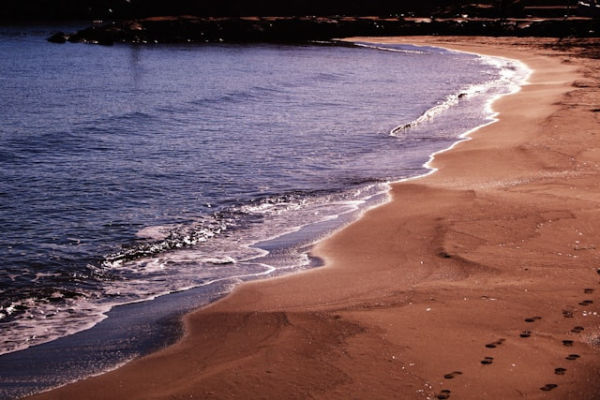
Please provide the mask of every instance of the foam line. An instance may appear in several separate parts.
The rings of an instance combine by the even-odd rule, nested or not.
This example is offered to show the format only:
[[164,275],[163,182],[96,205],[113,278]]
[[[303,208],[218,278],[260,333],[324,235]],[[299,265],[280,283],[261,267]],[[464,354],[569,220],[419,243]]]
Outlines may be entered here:
[[[416,119],[408,123],[399,125],[394,128],[390,131],[390,136],[398,136],[424,123],[429,122],[438,117],[464,99],[468,99],[478,95],[484,95],[492,89],[502,86],[507,86],[509,90],[508,93],[504,93],[493,96],[486,102],[486,113],[490,116],[487,118],[494,120],[495,114],[491,108],[491,104],[499,97],[512,93],[520,88],[527,80],[530,74],[529,70],[521,61],[504,58],[478,55],[483,62],[500,69],[499,78],[482,84],[477,84],[471,85],[447,96],[443,102],[434,106],[423,113]],[[484,125],[475,128],[478,129]]]
[[[500,78],[492,82],[501,82],[505,83],[508,89],[506,93],[500,93],[490,97],[485,104],[485,110],[488,115],[488,121],[459,135],[457,140],[448,147],[431,154],[426,162],[422,166],[428,170],[426,173],[390,182],[390,184],[404,182],[419,179],[435,173],[438,169],[432,165],[436,155],[443,153],[452,149],[460,143],[471,139],[470,135],[474,132],[484,127],[492,124],[498,121],[497,117],[498,113],[493,110],[493,103],[500,98],[509,95],[519,92],[523,86],[529,84],[529,79],[533,70],[520,60],[503,57],[483,55],[478,53],[444,48],[437,46],[429,46],[445,50],[449,52],[475,55],[481,58],[485,62],[491,65],[502,67],[500,71]],[[480,85],[474,85],[470,87],[470,91],[477,91]],[[373,43],[373,46],[381,47]],[[392,132],[396,129],[395,127]]]

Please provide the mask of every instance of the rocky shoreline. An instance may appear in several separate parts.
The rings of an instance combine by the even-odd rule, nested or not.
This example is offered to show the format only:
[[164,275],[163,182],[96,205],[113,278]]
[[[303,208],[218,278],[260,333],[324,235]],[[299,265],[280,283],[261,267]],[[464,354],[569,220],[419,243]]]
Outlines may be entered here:
[[299,42],[329,40],[334,38],[354,36],[431,35],[477,35],[490,36],[581,37],[598,36],[600,30],[597,19],[582,17],[544,18],[412,18],[396,17],[317,17],[313,16],[301,17],[226,17],[162,16],[128,20],[112,21],[104,23],[97,21],[91,26],[74,33],[58,32],[47,39],[51,42],[58,43],[70,42],[109,45],[116,43],[149,44],[154,43],[274,42]]

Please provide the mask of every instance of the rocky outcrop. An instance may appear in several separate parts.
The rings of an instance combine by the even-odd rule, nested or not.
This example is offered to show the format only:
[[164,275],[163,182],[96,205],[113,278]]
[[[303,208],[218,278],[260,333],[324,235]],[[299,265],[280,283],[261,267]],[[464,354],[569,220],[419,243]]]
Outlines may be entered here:
[[[176,17],[152,17],[143,19],[116,21],[83,29],[68,36],[68,41],[109,45],[116,42],[145,44],[150,43],[257,42],[297,42],[327,40],[347,36],[433,35],[537,36],[556,37],[579,36],[598,36],[597,21],[588,18],[530,19],[458,18],[422,18],[340,17],[267,17],[207,18],[188,16]],[[59,32],[47,40],[59,43],[67,36]]]
[[65,43],[68,39],[68,35],[67,35],[63,32],[56,32],[56,33],[47,38],[48,43],[49,42],[56,43]]

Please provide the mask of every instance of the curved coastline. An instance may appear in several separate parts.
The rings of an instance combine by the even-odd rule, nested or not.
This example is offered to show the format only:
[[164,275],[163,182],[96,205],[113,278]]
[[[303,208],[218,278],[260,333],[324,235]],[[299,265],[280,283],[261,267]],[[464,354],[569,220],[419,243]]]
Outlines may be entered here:
[[[108,372],[133,360],[160,349],[176,341],[180,335],[180,329],[172,329],[169,323],[169,342],[163,342],[163,340],[151,340],[161,328],[144,333],[143,327],[138,328],[137,333],[131,325],[127,330],[122,330],[122,337],[128,337],[144,335],[144,343],[155,343],[154,348],[149,348],[140,344],[141,340],[131,345],[131,354],[120,351],[114,353],[115,355],[108,354],[103,349],[103,344],[90,345],[87,349],[80,345],[86,341],[82,338],[106,337],[103,332],[110,332],[110,327],[114,327],[112,332],[118,332],[124,322],[126,326],[128,322],[114,315],[123,316],[127,314],[126,310],[131,309],[133,315],[143,310],[157,310],[153,313],[153,318],[150,324],[154,327],[159,327],[162,325],[156,322],[159,317],[159,310],[164,313],[168,312],[162,308],[161,304],[172,303],[176,303],[178,300],[172,301],[159,295],[153,295],[154,300],[153,304],[143,305],[144,304],[135,305],[139,300],[132,303],[114,307],[110,312],[107,317],[103,316],[106,320],[102,324],[89,331],[69,335],[63,340],[51,342],[48,345],[34,348],[24,354],[14,354],[8,358],[4,358],[4,364],[1,366],[7,371],[24,371],[21,373],[17,372],[13,375],[4,377],[8,387],[0,393],[1,398],[11,398],[21,396],[25,394],[35,393],[58,387],[93,376]],[[382,190],[370,195],[366,201],[354,201],[352,206],[355,211],[348,213],[354,216],[352,219],[345,219],[343,224],[332,224],[326,233],[327,234],[340,228],[355,219],[363,212],[375,206],[383,203],[385,198],[389,198],[389,183],[394,181],[383,181],[380,185]],[[79,352],[79,362],[76,355],[71,356],[67,359],[61,358],[60,363],[72,364],[64,370],[57,370],[50,373],[43,373],[48,366],[58,361],[51,356],[52,353],[57,351],[57,347],[64,349],[71,349],[78,345],[78,350],[74,354]],[[185,309],[176,309],[169,315],[175,315],[172,320],[179,319],[181,315],[190,311],[204,306],[206,301],[199,301],[195,306],[185,301]],[[490,98],[488,91],[483,90],[482,94],[478,95],[474,93],[474,101],[478,104],[474,107],[468,106],[465,107],[483,110],[483,100],[479,101],[478,98]],[[41,379],[35,379],[36,384],[27,387],[19,386],[18,380],[25,376],[35,377],[39,375]],[[276,276],[277,274],[269,275],[273,270],[267,263],[263,264],[266,268],[265,272],[256,274],[259,280]],[[93,364],[93,370],[88,367],[89,364],[90,354],[107,354],[107,355]],[[221,283],[225,284],[230,279],[245,278],[245,276],[235,276],[217,280],[205,281],[207,285]],[[40,362],[35,365],[37,367],[30,369],[21,367],[26,364],[22,360],[38,358]],[[283,235],[300,236],[295,234],[297,230],[292,224],[287,227],[289,233]],[[430,152],[423,152],[419,166],[429,159]],[[469,86],[463,86],[460,91],[456,88],[456,95],[462,92],[464,88],[470,88],[474,85]],[[413,172],[420,174],[427,170],[423,167]],[[443,124],[439,121],[434,123],[428,129]],[[374,201],[368,200],[376,196],[380,200]],[[188,293],[196,293],[201,291],[192,289]],[[446,115],[439,115],[438,119],[443,120]],[[180,298],[186,296],[178,294],[174,295]],[[116,361],[111,363],[111,357],[115,357]],[[143,232],[146,234],[150,233],[156,235],[157,232]],[[159,234],[156,240],[164,239]],[[310,238],[311,240],[311,245],[317,241]],[[265,256],[268,252],[264,251],[261,256]],[[453,129],[452,131],[460,132],[460,129]],[[120,262],[117,256],[114,262]],[[126,252],[132,249],[130,248],[123,250]],[[261,207],[265,206],[260,204],[255,207]],[[480,84],[487,86],[488,82]],[[310,259],[305,263],[307,264],[312,261]],[[106,347],[111,348],[110,342]],[[496,89],[503,85],[496,85]],[[282,235],[277,234],[277,239]],[[463,110],[465,105],[461,103]],[[190,294],[190,297],[194,297],[194,294]],[[214,299],[217,296],[210,296]],[[447,115],[452,115],[450,111]],[[307,255],[308,259],[308,253],[301,253]],[[310,265],[317,266],[316,263]],[[467,99],[466,103],[470,103]],[[449,126],[453,126],[451,122]],[[342,220],[341,216],[338,220]]]
[[[132,362],[112,372],[33,397],[41,398],[103,398],[160,398],[188,394],[204,398],[228,398],[265,396],[270,398],[341,397],[347,395],[388,397],[402,389],[407,398],[425,398],[449,387],[462,398],[479,398],[484,393],[493,398],[510,398],[516,381],[523,384],[521,391],[537,394],[545,373],[528,371],[541,359],[550,365],[561,349],[550,341],[560,334],[548,326],[533,350],[517,336],[524,317],[535,312],[546,316],[557,301],[538,295],[538,303],[522,298],[523,280],[532,279],[523,266],[509,267],[507,260],[490,259],[503,254],[495,248],[511,246],[499,221],[526,220],[524,230],[529,230],[528,210],[538,226],[547,212],[554,212],[555,205],[546,199],[543,204],[550,210],[538,210],[521,194],[507,193],[511,187],[562,178],[558,170],[537,154],[523,162],[523,156],[534,154],[526,145],[540,137],[533,127],[561,109],[557,103],[578,76],[574,67],[554,59],[488,43],[480,48],[468,42],[457,43],[434,38],[389,38],[396,42],[423,44],[525,59],[535,71],[524,98],[531,100],[532,93],[546,95],[531,116],[520,115],[524,103],[505,97],[496,100],[500,121],[490,126],[498,133],[506,133],[520,117],[524,132],[492,136],[489,123],[467,133],[478,140],[460,141],[429,159],[431,171],[417,179],[392,184],[392,201],[367,212],[359,220],[318,244],[315,254],[325,260],[326,267],[270,280],[245,283],[225,298],[183,318],[187,333],[180,342],[162,351]],[[502,335],[506,341],[502,353],[519,361],[505,365],[527,376],[535,385],[510,372],[495,376],[491,369],[482,370],[478,359],[489,352],[484,343]],[[542,266],[535,265],[536,276],[530,288],[545,292]],[[588,279],[583,267],[573,275],[569,290]],[[454,382],[469,383],[463,387],[446,383],[444,373],[461,369]],[[593,351],[581,351],[587,371],[593,371]],[[574,382],[558,388],[572,394],[579,390]],[[485,230],[490,222],[497,237],[489,238]],[[533,357],[518,356],[527,349]],[[510,148],[508,160],[500,154]],[[497,247],[481,243],[496,240]],[[552,268],[554,278],[562,273]],[[481,339],[481,346],[470,344]],[[505,363],[497,356],[498,365]]]
[[[61,324],[60,316],[67,313],[58,313],[59,317],[55,317],[46,320],[47,325],[43,327],[39,324],[30,324],[31,321],[26,320],[23,325],[34,326],[40,331],[45,331],[44,334],[35,335],[35,331],[31,334],[24,328],[17,324],[11,331],[5,330],[9,336],[7,341],[10,352],[25,347],[29,347],[46,342],[50,342],[57,337],[66,336],[86,329],[105,318],[109,308],[117,306],[123,303],[127,304],[133,302],[150,300],[153,298],[182,290],[188,290],[194,286],[210,285],[212,281],[187,279],[177,279],[176,271],[169,268],[168,284],[161,282],[155,286],[145,279],[149,276],[153,276],[154,272],[159,273],[160,269],[165,269],[166,264],[159,261],[166,258],[165,254],[183,246],[184,253],[189,245],[193,246],[197,243],[213,236],[211,235],[219,235],[224,226],[229,232],[229,234],[236,234],[228,225],[228,218],[220,218],[216,214],[218,221],[215,225],[205,224],[206,220],[211,218],[204,218],[204,215],[200,215],[199,220],[192,223],[179,226],[176,224],[169,226],[162,226],[159,228],[164,230],[162,234],[157,235],[156,227],[154,232],[149,232],[155,235],[147,240],[143,238],[139,242],[136,240],[134,245],[116,246],[118,248],[108,254],[98,254],[104,259],[99,262],[102,271],[97,271],[101,273],[110,270],[109,274],[115,273],[120,274],[128,269],[131,271],[126,275],[137,274],[135,285],[129,280],[120,283],[109,281],[108,288],[103,288],[104,284],[98,283],[98,291],[97,296],[102,298],[102,293],[108,291],[110,300],[102,299],[102,307],[92,302],[86,305],[86,311],[80,313],[82,322],[78,324],[72,323],[75,319],[72,314],[66,315],[70,322],[69,324]],[[443,147],[452,142],[444,141],[443,145],[433,144],[426,150],[420,153],[420,157],[414,157],[415,161],[411,163],[411,167],[406,173],[402,168],[398,169],[397,166],[390,163],[389,173],[385,175],[373,174],[375,178],[382,176],[386,178],[382,179],[380,185],[378,179],[373,180],[374,184],[381,186],[379,199],[385,197],[389,189],[383,182],[388,177],[413,175],[422,173],[424,169],[420,168],[421,164],[428,159],[429,154],[433,152],[433,147],[437,145],[437,148]],[[230,210],[236,212],[241,210],[241,214],[254,214],[263,213],[273,219],[272,214],[279,212],[274,205],[275,213],[270,213],[267,206],[261,211],[262,208],[272,202],[280,201],[276,192],[273,197],[268,195],[265,199],[259,198],[255,207],[253,201],[248,204],[242,204]],[[297,225],[293,219],[295,218],[291,211],[286,210],[287,214],[292,214],[291,218],[287,218],[287,222],[281,223],[274,229],[266,229],[270,234],[279,236],[283,232],[292,232],[299,228],[295,225],[301,226],[310,222],[310,215],[307,211],[308,217],[300,218]],[[357,173],[348,173],[349,180],[344,179],[344,183],[335,184],[336,190],[340,190],[350,193],[356,191],[350,185],[354,186],[358,180],[352,179],[354,175],[361,176],[364,170]],[[385,127],[379,131],[379,126],[375,127],[378,133],[374,136],[378,142],[380,135],[386,134],[382,130],[389,130],[390,127],[397,123],[398,118],[393,111],[388,113],[390,120],[380,124]],[[258,258],[252,255],[253,251],[244,252],[241,248],[243,256],[235,256],[239,260],[250,260]],[[312,193],[308,192],[308,196],[300,190],[298,197],[302,203],[307,202],[306,197],[310,197],[309,201],[314,202]],[[375,58],[372,51],[364,51],[366,57],[376,60],[381,56],[382,52],[375,52]],[[256,243],[267,241],[273,236],[254,241],[248,240],[249,245],[239,246],[245,248],[252,247]],[[331,209],[334,203],[335,197],[328,195],[323,203]],[[446,93],[454,92],[458,95],[459,86],[452,86],[454,87],[443,94],[439,97],[443,100]],[[308,265],[308,261],[298,259],[294,264],[302,268]],[[338,51],[351,52],[361,52],[355,49],[345,49],[339,47],[334,49],[334,54]],[[190,275],[203,276],[202,271],[191,271],[191,267],[184,267],[189,270]],[[387,140],[380,141],[380,143],[403,143],[403,140]],[[205,261],[200,253],[193,257],[188,257],[197,261]],[[291,209],[296,206],[293,199],[283,201],[290,204],[287,208]],[[238,235],[243,238],[250,237],[254,232],[248,234],[245,232]],[[445,51],[447,60],[457,56]],[[257,274],[261,279],[269,275],[262,276],[261,268],[255,268],[259,271]],[[393,66],[394,64],[390,62],[389,67],[385,66],[391,71],[398,69]],[[366,180],[358,185],[372,185],[371,181]],[[460,126],[475,125],[479,122],[459,124]],[[466,129],[456,128],[451,131],[460,133]],[[467,108],[464,103],[469,104],[471,101],[465,101],[459,108]],[[409,117],[400,119],[410,120],[417,116],[416,114]],[[147,263],[145,261],[146,257],[152,257],[153,260]],[[34,339],[26,341],[22,339],[25,337],[34,337]],[[387,57],[397,58],[394,54],[387,53]],[[360,195],[352,198],[360,200],[365,195]],[[347,208],[345,202],[340,206],[347,209],[350,205],[350,201]],[[128,291],[133,287],[137,287],[132,294]],[[478,109],[481,102],[474,99]],[[328,52],[329,48],[320,48],[321,51]],[[145,118],[150,114],[146,113],[139,114]],[[89,308],[98,307],[98,310],[89,311]],[[385,65],[385,60],[381,62],[376,62],[376,64]],[[338,216],[333,209],[332,218]],[[442,125],[442,122],[433,122],[437,126]],[[72,308],[77,309],[77,303],[74,299],[75,304]],[[344,115],[344,119],[350,118],[350,115]],[[283,193],[280,198],[287,196],[287,193]],[[318,195],[313,197],[320,202]],[[486,97],[489,95],[485,94],[477,97]],[[295,196],[297,192],[292,192],[291,196]],[[411,153],[411,157],[407,157],[409,160],[416,151]],[[344,200],[349,197],[344,193]],[[307,145],[302,147],[309,148],[312,146]],[[322,210],[318,210],[319,214],[323,214]],[[213,217],[212,212],[208,211],[211,217]],[[357,87],[365,86],[359,83]],[[368,171],[365,176],[371,176]],[[39,319],[44,320],[43,314]],[[485,79],[491,79],[482,77],[485,75],[478,75]],[[207,262],[214,265],[209,259]],[[239,278],[239,276],[234,276],[233,279]],[[467,57],[475,59],[480,57]],[[236,219],[234,225],[239,223]],[[4,347],[0,352],[6,351]],[[488,68],[486,63],[483,68]],[[479,79],[475,75],[473,79]],[[447,126],[453,126],[452,122]],[[263,252],[259,256],[263,255],[267,252]],[[475,65],[479,62],[474,60]],[[54,329],[57,333],[52,330],[56,327],[59,329]],[[372,76],[377,76],[381,74],[375,74]],[[360,82],[362,79],[355,79]],[[391,89],[388,85],[386,89]],[[409,94],[409,90],[404,91]],[[474,115],[479,114],[474,111]],[[438,118],[438,120],[443,120],[443,118]],[[227,249],[232,253],[237,253]],[[259,262],[255,265],[259,267]],[[329,231],[336,228],[332,227]],[[125,117],[129,119],[130,115]],[[337,219],[341,221],[342,217]],[[316,211],[313,215],[317,215]],[[268,268],[264,271],[268,272]]]

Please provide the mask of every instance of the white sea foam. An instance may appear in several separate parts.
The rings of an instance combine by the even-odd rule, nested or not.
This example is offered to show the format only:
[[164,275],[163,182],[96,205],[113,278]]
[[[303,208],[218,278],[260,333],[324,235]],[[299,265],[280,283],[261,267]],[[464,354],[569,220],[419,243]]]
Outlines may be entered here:
[[106,314],[110,309],[111,305],[103,305],[92,299],[79,298],[75,299],[67,299],[58,306],[48,302],[40,303],[34,299],[28,298],[16,302],[4,309],[0,309],[0,314],[5,313],[10,315],[10,309],[21,307],[28,308],[20,320],[5,322],[3,329],[3,341],[0,348],[0,354],[21,350],[37,344],[45,343],[60,337],[91,328],[106,318]]
[[390,131],[390,136],[397,136],[405,133],[410,130],[441,116],[454,106],[458,104],[462,101],[472,100],[475,96],[486,96],[490,99],[486,103],[486,111],[489,120],[494,119],[495,115],[490,106],[497,97],[516,92],[526,82],[530,74],[529,70],[521,61],[497,57],[485,56],[479,56],[482,63],[493,67],[498,70],[498,78],[489,81],[484,83],[471,85],[464,88],[455,93],[450,94],[442,101],[424,112],[415,120],[397,126]]
[[450,150],[463,141],[470,140],[470,135],[474,132],[482,128],[498,121],[497,117],[498,113],[493,110],[493,103],[501,97],[519,92],[521,88],[529,83],[529,79],[533,71],[526,64],[519,60],[495,56],[487,56],[465,51],[447,50],[452,52],[474,54],[480,57],[482,62],[495,67],[499,68],[499,78],[490,82],[489,84],[484,84],[484,88],[496,88],[496,91],[487,91],[487,95],[484,107],[487,116],[486,121],[482,124],[466,131],[459,135],[456,141],[452,143],[449,147],[439,150],[431,154],[428,159],[422,166],[428,170],[426,173],[402,179],[397,182],[401,182],[418,179],[437,172],[437,168],[433,167],[432,163],[436,155]]
[[[216,284],[225,284],[228,290],[245,281],[302,270],[310,267],[310,258],[305,248],[329,233],[332,228],[322,228],[320,233],[301,235],[300,243],[291,244],[281,256],[256,246],[289,235],[296,234],[305,227],[339,219],[336,227],[353,219],[349,217],[377,197],[387,194],[387,183],[374,183],[351,191],[313,196],[282,196],[239,207],[235,212],[239,218],[259,219],[256,223],[249,222],[246,227],[230,230],[234,224],[211,219],[209,224],[204,218],[195,226],[157,226],[144,229],[140,234],[164,240],[179,241],[180,247],[171,242],[168,246],[159,242],[142,248],[137,258],[111,256],[103,263],[101,268],[89,265],[89,269],[96,274],[108,274],[102,291],[93,293],[88,297],[77,297],[66,299],[58,306],[50,302],[40,302],[32,299],[26,304],[17,303],[0,310],[0,318],[5,318],[21,305],[27,308],[24,318],[7,323],[3,328],[4,342],[0,347],[0,354],[16,351],[88,329],[105,319],[108,312],[115,306],[149,300],[168,294]],[[135,249],[128,249],[127,255],[135,254]],[[23,323],[27,318],[36,323]],[[285,239],[279,247],[288,245]],[[233,218],[225,215],[224,220]]]

